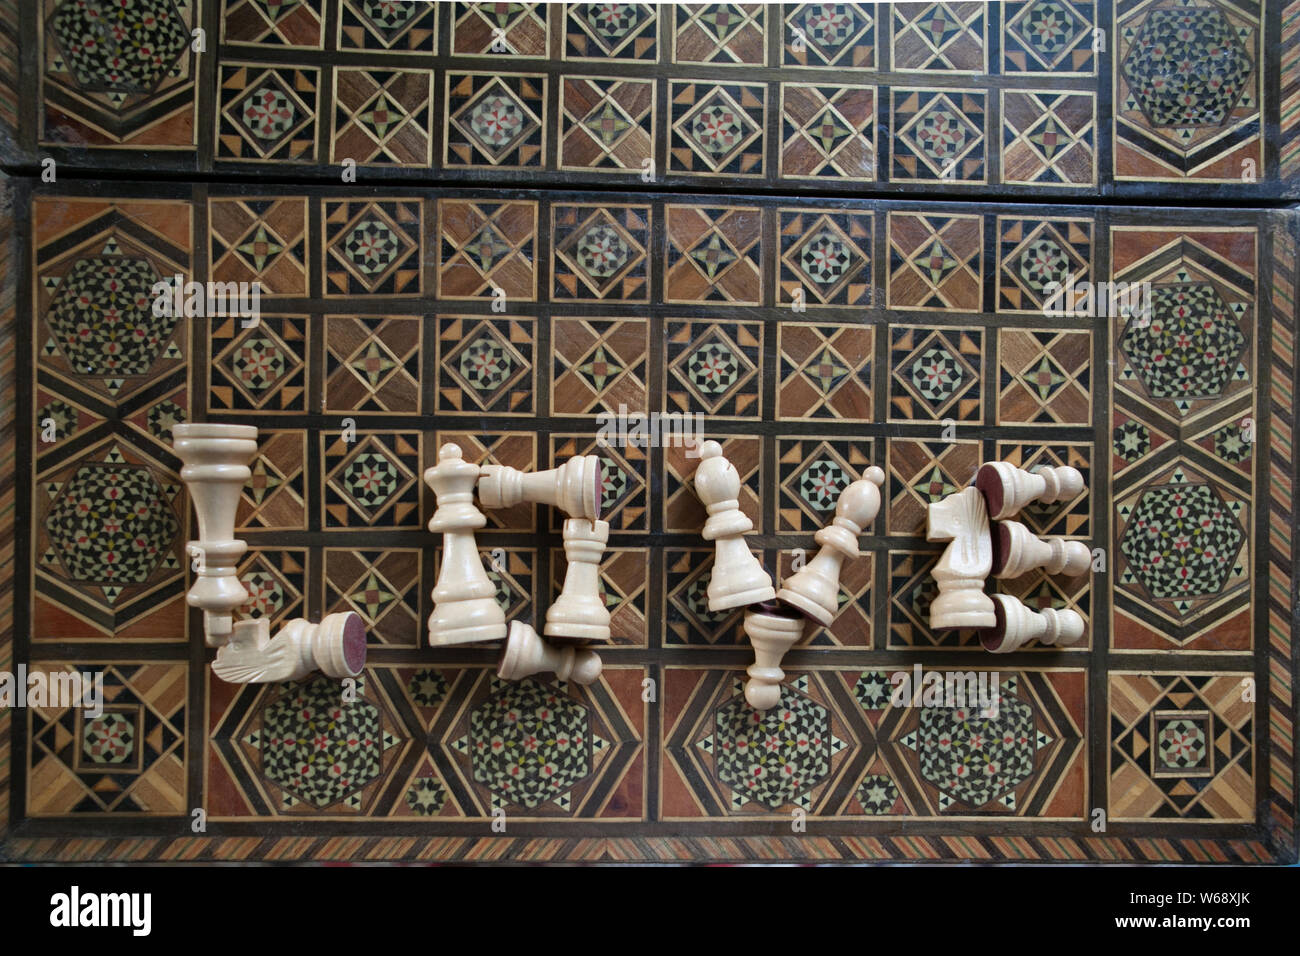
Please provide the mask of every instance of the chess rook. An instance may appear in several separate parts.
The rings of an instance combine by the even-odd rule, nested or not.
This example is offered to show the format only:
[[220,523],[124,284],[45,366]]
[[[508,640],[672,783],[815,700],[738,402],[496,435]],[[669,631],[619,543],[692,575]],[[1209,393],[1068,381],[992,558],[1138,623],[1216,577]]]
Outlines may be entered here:
[[992,574],[998,578],[1015,578],[1035,568],[1042,568],[1052,575],[1063,574],[1074,577],[1084,574],[1091,567],[1092,553],[1085,543],[1056,537],[1039,538],[1018,522],[1012,521],[995,522],[992,533],[993,559]]
[[540,673],[549,672],[561,680],[570,680],[581,685],[590,685],[598,679],[603,665],[598,655],[591,651],[572,646],[554,647],[545,642],[529,624],[515,620],[510,623],[509,636],[499,659],[497,675],[506,680],[517,680]]
[[1005,462],[984,463],[977,473],[975,485],[984,496],[990,518],[997,520],[1012,517],[1032,501],[1051,503],[1074,498],[1082,492],[1084,486],[1082,474],[1071,466],[1039,466],[1032,473]]
[[983,495],[973,486],[929,505],[927,536],[928,541],[951,541],[932,572],[939,590],[930,607],[930,625],[932,630],[964,628],[992,628],[996,622],[993,601],[982,591],[992,567],[992,548],[988,516]]
[[837,501],[835,516],[831,524],[819,530],[813,539],[821,548],[815,557],[787,580],[777,594],[778,600],[795,608],[821,625],[829,625],[838,611],[839,582],[844,559],[859,557],[858,538],[878,514],[881,503],[880,488],[884,480],[883,471],[874,465],[866,471],[866,478],[854,482],[842,491]]
[[187,604],[204,610],[204,624],[208,645],[215,646],[225,643],[233,633],[233,611],[248,601],[249,597],[237,574],[236,565],[247,549],[246,542],[234,538],[236,514],[241,493],[251,474],[250,465],[257,453],[257,427],[242,425],[188,423],[173,426],[173,448],[182,465],[180,475],[191,497],[198,519],[198,540],[189,542],[188,550],[199,558],[195,584],[186,595]]
[[473,531],[486,525],[486,518],[473,503],[473,492],[480,473],[479,467],[462,460],[460,446],[450,443],[440,447],[438,464],[426,470],[423,477],[436,495],[437,507],[428,527],[430,531],[442,533],[444,542],[441,567],[432,595],[435,605],[428,623],[430,645],[437,646],[499,640],[507,636],[504,614],[495,597],[496,589],[487,575],[477,548]]
[[747,702],[756,710],[767,710],[779,703],[784,673],[780,666],[783,656],[801,637],[805,624],[805,616],[800,612],[775,602],[767,602],[744,612],[744,630],[755,652],[755,662],[746,670],[749,677],[744,690]]
[[739,509],[740,476],[734,466],[724,457],[719,442],[710,440],[703,443],[700,450],[700,462],[694,476],[695,490],[708,515],[703,530],[703,539],[715,542],[715,560],[707,591],[708,605],[712,612],[773,600],[776,594],[770,577],[744,540],[744,535],[753,529],[752,521]]
[[479,499],[484,508],[495,510],[525,501],[552,505],[573,518],[598,519],[602,488],[601,459],[593,454],[573,457],[560,466],[543,472],[524,472],[508,466],[496,465],[482,465],[478,482]]
[[607,521],[569,518],[563,524],[563,536],[567,567],[562,592],[547,611],[544,633],[548,638],[578,642],[608,642],[610,638],[610,613],[600,592],[599,567],[611,529]]
[[995,626],[981,634],[981,645],[991,653],[1010,653],[1033,639],[1044,645],[1071,645],[1080,640],[1084,632],[1084,621],[1078,613],[1071,609],[1060,610],[1049,608],[1035,612],[1011,595],[995,594]]

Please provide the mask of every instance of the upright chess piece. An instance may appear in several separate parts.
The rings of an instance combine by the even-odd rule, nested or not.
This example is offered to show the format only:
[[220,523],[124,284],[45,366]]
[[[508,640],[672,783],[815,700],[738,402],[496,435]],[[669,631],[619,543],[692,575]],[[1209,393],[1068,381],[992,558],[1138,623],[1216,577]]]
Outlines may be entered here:
[[432,596],[435,606],[428,623],[430,645],[441,646],[499,640],[507,636],[504,614],[495,597],[495,588],[488,577],[476,546],[474,531],[485,526],[486,518],[473,503],[473,493],[481,468],[463,460],[460,447],[452,442],[440,447],[438,464],[424,471],[424,480],[435,492],[437,507],[428,527],[430,531],[443,533],[442,563]]
[[598,679],[602,669],[602,663],[598,655],[591,651],[571,646],[559,648],[547,644],[530,625],[517,619],[510,622],[509,637],[501,652],[497,673],[504,680],[517,680],[542,672],[552,672],[561,680],[570,680],[581,685],[590,685]]
[[180,475],[188,490],[197,514],[199,530],[198,540],[189,542],[187,548],[198,560],[196,571],[197,579],[186,598],[188,604],[203,609],[205,632],[209,646],[220,646],[233,634],[233,611],[248,601],[249,597],[237,574],[236,565],[247,549],[246,542],[233,538],[236,514],[242,489],[251,476],[250,465],[257,453],[257,427],[242,425],[185,423],[173,426],[173,448],[183,464]]
[[1071,609],[1058,610],[1050,608],[1035,612],[1013,596],[999,593],[992,596],[995,603],[995,626],[981,634],[981,643],[990,653],[1008,653],[1035,639],[1046,645],[1070,645],[1076,643],[1084,634],[1084,621],[1078,613]]
[[858,537],[877,515],[881,504],[880,487],[885,479],[881,468],[870,466],[865,478],[854,482],[841,492],[836,505],[836,514],[831,524],[819,530],[813,539],[821,546],[816,556],[801,569],[787,580],[777,594],[779,600],[797,609],[823,626],[829,625],[838,611],[839,582],[844,559],[859,557]]
[[496,465],[482,465],[478,486],[479,499],[485,509],[509,507],[522,501],[548,504],[559,509],[572,518],[598,519],[601,496],[601,459],[594,455],[580,455],[570,459],[560,466],[543,472],[524,472],[508,466]]
[[753,530],[753,522],[740,510],[738,499],[741,481],[736,469],[723,455],[718,441],[703,442],[700,453],[701,460],[694,477],[695,491],[708,514],[703,531],[704,540],[715,542],[715,560],[707,592],[709,610],[718,611],[773,600],[776,594],[770,577],[745,542],[744,535]]
[[929,505],[927,541],[952,541],[932,571],[940,592],[930,607],[930,625],[933,630],[964,628],[992,628],[995,623],[993,601],[982,591],[992,566],[992,550],[988,517],[983,495],[973,486]]
[[993,559],[992,574],[999,578],[1015,578],[1035,568],[1042,568],[1052,575],[1063,574],[1074,577],[1084,574],[1091,567],[1092,553],[1085,543],[1056,537],[1039,538],[1017,521],[994,522],[992,533]]
[[776,705],[781,697],[781,682],[785,677],[780,665],[783,656],[801,637],[805,624],[805,617],[801,612],[774,602],[767,602],[745,611],[744,630],[755,652],[755,661],[747,670],[749,678],[745,686],[746,701],[756,710],[766,710]]
[[607,521],[570,517],[564,521],[563,536],[567,567],[562,593],[547,611],[544,633],[547,637],[577,642],[609,642],[611,614],[600,594],[599,566],[608,539],[610,527]]
[[1070,466],[1040,466],[1030,472],[1005,462],[994,462],[983,464],[977,472],[975,485],[985,498],[989,515],[994,521],[1011,517],[1033,501],[1051,503],[1076,497],[1084,488],[1082,473]]

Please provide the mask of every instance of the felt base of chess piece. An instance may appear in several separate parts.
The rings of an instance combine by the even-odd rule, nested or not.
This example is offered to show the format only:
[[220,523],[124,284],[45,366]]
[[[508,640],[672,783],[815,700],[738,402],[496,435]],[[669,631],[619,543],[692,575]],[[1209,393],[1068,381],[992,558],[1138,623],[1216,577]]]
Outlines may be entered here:
[[784,654],[801,638],[805,624],[805,616],[797,609],[788,607],[774,601],[761,604],[746,611],[744,618],[744,630],[755,652],[755,662],[746,670],[749,678],[745,686],[746,701],[756,710],[766,710],[776,706],[781,696],[781,683],[785,676],[780,664]]
[[1086,573],[1092,565],[1092,553],[1085,543],[1056,537],[1039,538],[1017,521],[1000,521],[993,524],[992,533],[993,557],[992,574],[998,578],[1016,578],[1035,568],[1042,568],[1050,575],[1062,574],[1073,577]]
[[499,658],[497,673],[500,678],[507,680],[517,680],[540,673],[551,672],[560,680],[569,680],[581,685],[590,685],[599,678],[602,668],[601,659],[594,652],[571,646],[556,647],[545,642],[533,627],[516,619],[510,623],[509,636]]
[[1081,472],[1070,466],[1040,466],[1031,472],[1005,462],[991,462],[981,466],[976,475],[975,486],[985,498],[989,516],[993,521],[1011,517],[1033,501],[1048,503],[1072,499],[1082,492],[1084,485]]
[[981,645],[990,653],[1010,653],[1034,639],[1045,645],[1072,645],[1082,638],[1085,627],[1082,617],[1072,609],[1057,609],[1049,608],[1038,611],[1031,610],[1013,596],[999,593],[992,596],[995,607],[995,626],[980,635]]
[[287,622],[273,638],[270,634],[270,621],[265,617],[235,623],[232,639],[220,648],[212,665],[213,673],[223,680],[233,683],[264,683],[299,680],[316,671],[332,678],[356,677],[362,672],[366,658],[366,630],[362,618],[352,611],[327,615],[318,625],[299,618]]

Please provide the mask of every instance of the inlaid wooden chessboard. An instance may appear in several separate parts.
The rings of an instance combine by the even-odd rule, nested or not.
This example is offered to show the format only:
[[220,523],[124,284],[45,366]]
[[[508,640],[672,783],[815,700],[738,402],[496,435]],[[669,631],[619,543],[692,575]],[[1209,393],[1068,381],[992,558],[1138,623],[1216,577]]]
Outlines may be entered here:
[[[103,670],[109,697],[102,717],[55,707],[0,711],[0,797],[12,860],[1295,860],[1293,627],[1297,238],[1298,96],[1300,4],[1001,3],[675,6],[137,0],[116,17],[151,11],[167,61],[112,74],[102,55],[62,45],[81,13],[52,0],[12,16],[9,141],[1,372],[5,449],[16,469],[0,490],[5,551],[0,670]],[[596,685],[496,680],[494,648],[429,649],[425,628],[441,539],[425,530],[434,503],[420,476],[446,440],[473,459],[538,470],[585,452],[604,458],[603,512],[613,531],[600,575],[615,634]],[[619,409],[698,413],[740,472],[755,547],[778,577],[832,515],[837,492],[874,464],[886,471],[882,510],[841,581],[841,614],[786,656],[782,705],[755,717],[739,689],[751,656],[736,613],[710,614],[704,599],[712,557],[684,449],[597,446],[598,414]],[[184,420],[256,424],[262,445],[238,515],[251,613],[278,621],[351,609],[366,619],[370,651],[357,702],[339,705],[337,681],[239,687],[211,676],[199,618],[185,606],[192,518],[169,431]],[[1099,548],[1106,567],[1078,580],[1033,573],[1000,586],[1032,606],[1076,609],[1088,623],[1082,644],[988,656],[974,632],[932,633],[927,612],[940,545],[925,542],[925,510],[991,460],[1079,467],[1088,486],[1078,499],[1021,513],[1028,528]],[[491,513],[478,541],[508,617],[540,624],[564,574],[557,514],[525,505]],[[1176,16],[1191,17],[1188,56],[1214,45],[1235,91],[1178,105],[1151,91],[1152,47]],[[996,719],[890,704],[890,674],[922,668],[997,673],[1003,704]],[[261,321],[156,318],[142,289],[169,277],[262,284]],[[1050,282],[1150,284],[1151,319],[1048,315]],[[196,24],[206,28],[206,53],[183,52]],[[114,338],[118,317],[145,334]]]

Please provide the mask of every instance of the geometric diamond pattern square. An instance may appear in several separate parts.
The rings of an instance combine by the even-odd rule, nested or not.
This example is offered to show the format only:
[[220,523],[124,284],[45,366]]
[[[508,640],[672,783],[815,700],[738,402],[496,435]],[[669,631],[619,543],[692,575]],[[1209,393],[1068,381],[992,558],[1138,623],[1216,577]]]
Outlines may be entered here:
[[245,329],[238,319],[226,319],[215,322],[210,332],[210,349],[208,405],[210,411],[228,410],[249,413],[305,412],[307,408],[311,323],[308,316],[263,316],[256,326]]
[[337,66],[334,72],[334,87],[330,158],[331,164],[341,164],[350,159],[358,165],[387,165],[409,167],[428,167],[432,161],[431,121],[433,72],[426,70],[345,69]]
[[320,436],[323,458],[322,528],[334,530],[420,529],[420,503],[423,484],[420,469],[422,435],[402,432],[358,430],[353,432],[325,432]]
[[1080,219],[998,217],[998,282],[997,311],[1041,315],[1047,310],[1063,311],[1074,302],[1065,302],[1065,288],[1072,284],[1081,286],[1092,279],[1092,221]]
[[819,179],[830,178],[866,182],[875,179],[876,163],[874,135],[875,88],[867,86],[820,86],[781,83],[781,141],[780,174],[783,179]]
[[338,46],[340,50],[364,50],[370,53],[435,53],[437,49],[437,24],[440,7],[436,4],[421,4],[390,2],[386,3],[372,0],[339,0]]
[[259,282],[261,295],[308,295],[307,237],[307,199],[245,197],[238,199],[210,199],[208,205],[211,275],[216,282]]
[[824,322],[782,322],[778,330],[778,343],[780,378],[777,389],[777,418],[781,420],[821,419],[872,422],[872,364],[874,356],[875,329],[869,326],[828,324]]
[[742,418],[760,418],[762,414],[760,382],[764,330],[760,323],[754,322],[670,320],[664,323],[665,398],[668,411],[700,413],[713,417]]
[[982,183],[987,182],[986,147],[986,93],[979,91],[948,89],[896,89],[892,91],[891,130],[892,161],[889,178],[891,182],[927,182]]
[[766,85],[733,83],[712,85],[693,81],[670,81],[670,112],[669,171],[691,173],[702,176],[763,176],[767,133],[767,89]]
[[534,414],[536,408],[535,319],[530,317],[462,317],[438,316],[437,321],[437,409],[448,412],[480,412],[500,415],[525,416]]
[[641,173],[654,158],[656,84],[651,80],[581,76],[567,76],[562,79],[559,158],[560,169],[586,172]]
[[650,241],[651,207],[611,204],[600,206],[557,205],[552,205],[553,299],[604,299],[648,302],[650,290],[650,258],[647,253]]
[[325,320],[325,380],[322,410],[326,412],[379,412],[391,414],[416,414],[420,412],[421,391],[419,382],[422,350],[422,320],[415,316],[374,317],[329,316]]
[[556,318],[552,320],[553,361],[551,409],[553,415],[590,415],[606,412],[617,413],[621,407],[634,412],[649,408],[648,370],[649,360],[649,321],[637,318]]
[[359,614],[365,623],[368,644],[393,647],[418,647],[425,625],[420,613],[422,552],[417,549],[390,549],[382,550],[325,548],[324,553],[324,614],[350,611]]
[[891,14],[893,70],[905,72],[949,72],[979,74],[988,72],[988,53],[987,38],[989,14],[998,5],[981,2],[951,2],[929,3],[903,2],[889,5],[881,10],[882,17]]
[[1029,0],[1022,2],[1007,2],[995,4],[1002,11],[1002,36],[1003,73],[1049,73],[1055,76],[1096,74],[1098,55],[1094,48],[1094,27],[1096,20],[1096,5],[1088,0]]
[[229,160],[315,162],[317,158],[316,140],[319,105],[319,71],[311,68],[273,67],[226,62],[222,64],[219,86],[220,101],[216,126],[216,157]]
[[542,166],[544,159],[547,127],[546,102],[547,78],[543,76],[507,73],[450,73],[446,74],[446,91],[444,121],[444,163],[449,167],[479,166],[518,169]]
[[766,62],[768,4],[709,4],[697,5],[675,4],[665,8],[675,12],[675,26],[673,30],[672,61],[680,64],[691,63],[744,66],[764,66]]
[[531,301],[537,297],[537,280],[535,267],[538,207],[537,202],[496,202],[441,199],[437,203],[439,250],[437,295],[443,299],[494,298],[504,294],[507,299]]
[[997,424],[1088,425],[1092,420],[1091,362],[1093,337],[1089,331],[1062,331],[1055,329],[1003,329],[998,333],[999,387],[997,406]]
[[563,60],[620,60],[653,63],[658,60],[658,5],[617,3],[579,3],[566,5]]
[[669,303],[698,303],[720,302],[741,305],[760,305],[763,293],[761,245],[763,212],[759,207],[693,206],[669,204],[664,207],[668,243],[664,298]]
[[1096,103],[1095,94],[1002,90],[1002,118],[1003,128],[1001,146],[1002,182],[1010,184],[1027,184],[1061,186],[1088,186],[1096,183]]
[[325,13],[323,0],[308,0],[304,2],[286,2],[282,0],[224,0],[221,15],[221,43],[245,46],[276,48],[322,49]]
[[862,478],[865,470],[873,464],[874,439],[856,440],[801,436],[796,438],[778,438],[776,453],[778,487],[775,514],[777,533],[814,533],[832,521],[840,493],[853,482]]
[[890,253],[887,289],[888,308],[896,309],[979,312],[983,305],[983,220],[979,215],[951,215],[937,216],[890,211],[888,218]]
[[807,3],[783,5],[785,28],[782,43],[782,67],[787,68],[817,68],[832,67],[838,70],[874,71],[876,60],[875,5],[866,3],[837,4]]
[[357,295],[421,295],[423,280],[423,230],[424,204],[416,200],[377,199],[354,201],[323,200],[325,296],[330,297],[349,297]]
[[890,330],[890,362],[891,368],[890,421],[950,420],[963,423],[979,422],[983,419],[982,373],[985,333],[979,329],[935,328],[893,325]]
[[558,5],[539,3],[497,3],[458,2],[449,5],[452,9],[452,28],[451,51],[454,56],[508,58],[546,57],[549,48],[550,14]]
[[873,303],[871,244],[873,239],[873,215],[830,209],[799,208],[779,210],[780,269],[778,305],[801,303],[805,306],[870,307]]

